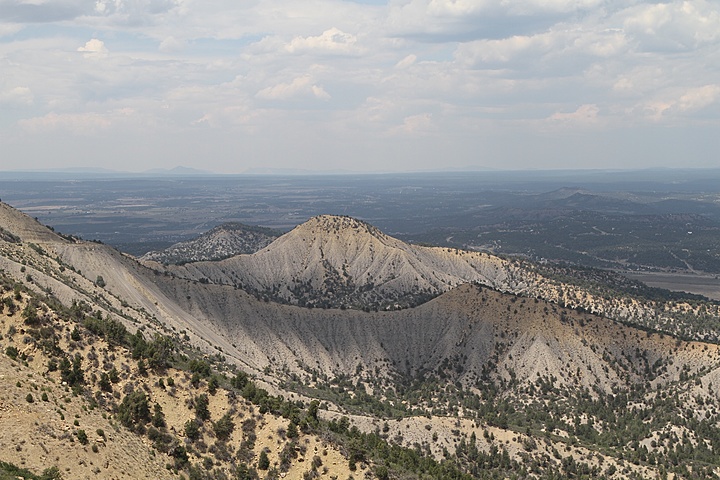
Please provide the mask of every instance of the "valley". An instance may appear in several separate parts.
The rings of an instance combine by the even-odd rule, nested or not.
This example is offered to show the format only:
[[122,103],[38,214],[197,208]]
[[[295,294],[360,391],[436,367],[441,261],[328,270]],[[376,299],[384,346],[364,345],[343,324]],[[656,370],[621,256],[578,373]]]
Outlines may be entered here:
[[63,233],[103,242],[138,257],[197,237],[219,225],[234,222],[270,228],[285,233],[313,216],[324,214],[347,215],[367,222],[405,242],[488,252],[503,255],[520,255],[535,261],[561,262],[573,265],[634,272],[720,274],[717,239],[720,226],[720,169],[623,171],[435,172],[409,174],[326,175],[185,175],[165,176],[121,174],[2,172],[0,190],[3,199],[20,210]]

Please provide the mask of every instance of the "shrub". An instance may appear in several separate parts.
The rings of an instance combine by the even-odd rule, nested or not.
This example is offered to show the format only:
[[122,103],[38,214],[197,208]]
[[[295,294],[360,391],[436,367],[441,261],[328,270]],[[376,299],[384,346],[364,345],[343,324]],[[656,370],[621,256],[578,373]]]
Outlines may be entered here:
[[196,414],[197,418],[202,421],[209,420],[210,416],[210,412],[208,408],[209,400],[207,394],[202,394],[195,398],[195,406]]
[[107,392],[112,392],[112,387],[111,382],[109,376],[106,372],[102,372],[100,376],[100,379],[98,384],[101,390]]
[[389,473],[387,467],[380,465],[382,466],[377,466],[375,469],[375,474],[377,479],[380,480],[388,480],[389,478]]
[[143,424],[150,421],[150,411],[147,397],[143,391],[134,391],[124,397],[123,401],[118,407],[117,418],[125,427],[132,429],[138,424]]
[[165,427],[166,423],[164,413],[161,406],[157,403],[155,403],[153,409],[154,413],[152,419],[152,423],[154,427],[159,428]]
[[287,434],[286,432],[287,437],[291,439],[295,439],[299,437],[299,432],[297,426],[295,422],[290,422],[287,429]]
[[190,420],[185,423],[184,428],[184,433],[187,438],[193,441],[197,440],[200,436],[200,431],[198,423],[194,420]]
[[209,379],[207,383],[208,385],[208,390],[211,395],[215,395],[217,391],[219,384],[217,377],[213,374]]
[[5,353],[7,356],[14,360],[16,360],[19,353],[17,348],[11,345],[6,348]]
[[270,465],[269,457],[268,456],[265,450],[262,450],[259,456],[257,469],[262,470],[268,470]]
[[235,425],[230,414],[231,413],[227,413],[213,424],[213,430],[217,438],[222,441],[227,441],[230,437],[234,429]]
[[76,435],[78,439],[79,442],[84,445],[87,445],[89,441],[86,432],[82,429],[80,429],[76,431]]

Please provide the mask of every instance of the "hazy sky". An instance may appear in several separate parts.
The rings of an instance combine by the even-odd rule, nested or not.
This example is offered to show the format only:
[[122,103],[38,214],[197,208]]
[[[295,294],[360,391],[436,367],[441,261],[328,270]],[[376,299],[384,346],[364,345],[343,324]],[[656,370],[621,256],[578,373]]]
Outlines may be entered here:
[[132,171],[181,165],[231,174],[258,167],[367,171],[481,167],[506,169],[587,167],[720,166],[720,1],[545,0],[267,0],[0,0],[0,169],[93,166]]

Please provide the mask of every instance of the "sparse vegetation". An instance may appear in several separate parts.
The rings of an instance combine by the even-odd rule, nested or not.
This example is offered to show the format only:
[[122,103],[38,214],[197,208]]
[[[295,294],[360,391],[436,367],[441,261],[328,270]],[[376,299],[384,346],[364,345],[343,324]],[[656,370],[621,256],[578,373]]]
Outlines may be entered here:
[[[114,450],[110,444],[133,432],[153,447],[145,454],[175,478],[272,477],[293,469],[307,479],[325,475],[323,470],[342,466],[344,476],[373,476],[377,478],[643,478],[673,475],[677,478],[717,478],[720,473],[720,398],[713,383],[720,367],[720,350],[713,344],[691,343],[659,333],[648,324],[643,331],[595,315],[573,301],[583,293],[601,294],[626,310],[643,301],[661,302],[680,326],[711,329],[716,305],[703,299],[644,291],[630,295],[633,283],[605,282],[601,273],[588,270],[583,277],[561,267],[537,268],[545,280],[562,286],[562,302],[512,296],[484,286],[467,285],[438,300],[433,306],[397,315],[355,312],[362,321],[353,324],[353,347],[346,352],[341,310],[312,314],[300,309],[286,309],[289,323],[303,324],[306,334],[332,325],[332,342],[320,336],[275,344],[273,356],[287,350],[287,358],[272,358],[264,371],[248,374],[225,362],[225,345],[189,344],[186,330],[163,324],[152,315],[108,295],[64,306],[41,286],[37,270],[64,280],[74,269],[60,270],[50,246],[38,245],[25,250],[12,250],[34,277],[32,289],[0,271],[3,366],[12,376],[9,394],[29,412],[47,412],[69,429],[60,432],[38,420],[31,432],[91,455]],[[316,359],[306,359],[294,350],[306,340],[323,346]],[[254,302],[222,285],[208,285],[203,295],[217,288],[228,301]],[[282,396],[272,395],[257,382],[264,376],[281,380]],[[326,289],[349,277],[347,269],[339,268]],[[250,303],[260,319],[274,305]],[[12,455],[25,455],[30,446],[17,441]],[[180,290],[198,286],[173,279],[167,282]],[[520,276],[519,262],[513,261],[508,273]],[[350,412],[368,416],[369,420],[350,421]],[[94,273],[83,284],[92,291]],[[332,461],[326,460],[327,449],[335,453]],[[236,355],[251,344],[234,349]]]

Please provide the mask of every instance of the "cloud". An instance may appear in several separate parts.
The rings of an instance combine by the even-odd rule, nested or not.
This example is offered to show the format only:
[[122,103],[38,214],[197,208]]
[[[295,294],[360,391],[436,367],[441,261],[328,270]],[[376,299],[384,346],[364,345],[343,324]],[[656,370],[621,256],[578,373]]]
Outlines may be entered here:
[[72,20],[82,15],[93,11],[95,0],[0,0],[0,18],[7,22],[22,23],[45,23]]
[[434,42],[448,42],[506,38],[515,35],[527,35],[541,32],[546,30],[556,23],[600,4],[602,0],[533,0],[518,2],[501,2],[490,0],[412,0],[406,3],[393,3],[389,13],[387,23],[391,34]]
[[562,65],[563,69],[592,62],[597,58],[610,58],[628,51],[627,41],[623,33],[614,29],[591,30],[583,28],[567,28],[559,29],[528,36],[513,36],[502,39],[480,40],[464,43],[458,46],[454,56],[458,61],[470,67],[483,67],[516,63],[518,67],[531,73],[536,66],[547,72],[553,67]]
[[392,135],[411,135],[420,132],[428,131],[432,124],[432,115],[428,113],[424,113],[404,117],[402,125],[390,129],[389,133]]
[[705,45],[718,43],[720,39],[720,8],[716,2],[708,2],[704,0],[695,1],[675,1],[664,3],[649,4],[644,3],[620,12],[619,17],[623,19],[623,29],[634,38],[639,48],[644,51],[686,51]]
[[51,112],[43,116],[20,120],[19,125],[25,130],[36,133],[61,130],[70,132],[79,135],[92,135],[102,130],[106,130],[113,126],[118,120],[126,120],[135,113],[132,109],[121,109],[106,113],[87,112],[79,113],[67,113],[59,114]]
[[677,102],[678,109],[685,112],[698,110],[715,103],[720,95],[720,85],[715,84],[693,88],[689,90],[681,96]]
[[416,55],[410,55],[407,56],[400,61],[395,65],[396,67],[401,69],[406,68],[412,65],[416,62],[417,58]]
[[549,120],[557,122],[560,122],[578,125],[584,125],[593,123],[597,120],[600,109],[594,104],[588,104],[586,105],[581,105],[578,109],[573,112],[567,113],[561,112],[557,112],[550,116]]
[[640,95],[659,88],[667,79],[661,67],[656,65],[651,65],[647,66],[638,66],[623,71],[615,77],[612,86],[612,92],[624,95]]
[[[384,147],[393,152],[411,143],[424,151],[448,138],[457,143],[457,150],[471,152],[481,136],[490,144],[528,134],[578,134],[573,126],[588,125],[583,136],[609,130],[615,121],[627,136],[646,135],[654,128],[687,129],[710,125],[720,129],[720,5],[710,0],[524,0],[391,0],[370,3],[339,0],[290,1],[178,0],[0,0],[0,103],[7,111],[6,126],[20,118],[27,137],[36,142],[35,131],[106,133],[108,151],[122,143],[120,130],[132,131],[131,118],[147,133],[151,124],[188,145],[212,135],[222,152],[223,142],[232,142],[239,130],[274,147],[278,132],[302,131],[299,140],[319,136],[312,148],[322,149],[328,131],[342,132],[332,140],[361,149],[375,137],[383,141],[374,147],[380,159]],[[147,151],[159,152],[168,145],[146,133]],[[713,151],[712,137],[697,143]],[[247,151],[270,151],[250,142]],[[522,160],[503,157],[513,166]],[[130,107],[132,116],[119,113]],[[508,155],[502,145],[495,151]]]
[[279,84],[260,90],[255,97],[266,100],[285,100],[303,97],[312,97],[323,100],[327,100],[331,97],[323,88],[314,83],[311,76],[307,75],[295,78],[292,82]]
[[19,24],[4,24],[0,22],[0,37],[10,36],[15,34],[23,29],[23,25]]
[[342,54],[344,55],[358,53],[357,38],[353,35],[344,32],[334,27],[325,31],[320,36],[296,37],[286,46],[286,50],[291,53],[303,53],[307,52],[333,54]]
[[105,19],[110,25],[143,26],[153,25],[159,22],[162,17],[176,9],[180,8],[182,4],[182,0],[98,0],[95,2],[93,15],[96,19],[99,18]]
[[108,55],[108,51],[103,41],[94,38],[86,42],[84,46],[77,49],[77,51],[82,52],[84,57],[87,58],[97,59],[106,57]]
[[30,88],[26,87],[22,87],[18,86],[4,91],[0,91],[0,104],[15,106],[28,106],[34,104],[34,96]]
[[183,40],[176,38],[172,36],[168,36],[162,40],[158,48],[161,52],[168,53],[174,53],[183,51],[187,46],[187,42]]
[[720,84],[708,84],[701,86],[681,89],[671,88],[663,90],[650,99],[645,99],[631,109],[630,112],[655,122],[669,121],[675,118],[685,122],[694,115],[706,108],[719,103],[720,99]]

